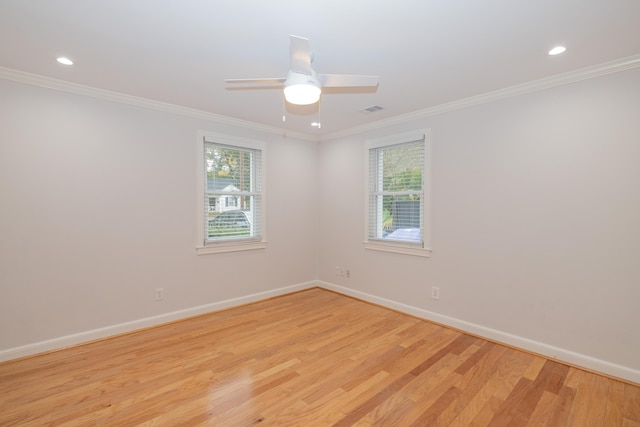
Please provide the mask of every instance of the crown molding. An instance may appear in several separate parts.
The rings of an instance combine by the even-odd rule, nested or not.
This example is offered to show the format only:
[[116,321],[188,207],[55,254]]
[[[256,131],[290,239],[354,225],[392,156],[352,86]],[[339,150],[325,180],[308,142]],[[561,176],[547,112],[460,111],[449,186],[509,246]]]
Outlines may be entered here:
[[396,116],[322,136],[323,141],[337,139],[412,121],[426,118],[436,115],[465,108],[547,89],[630,69],[640,67],[640,54],[639,54],[561,74],[541,79],[462,99],[401,115]]
[[195,109],[115,92],[78,84],[0,66],[0,78],[37,86],[96,98],[180,115],[281,136],[316,142],[337,139],[429,117],[443,113],[543,90],[634,68],[640,67],[640,54],[549,77],[446,103],[377,121],[329,134],[318,136],[265,125]]
[[74,83],[0,66],[0,78],[26,84],[95,98],[165,112],[237,127],[288,137],[317,142],[319,137],[311,135],[256,123],[182,106],[97,88]]

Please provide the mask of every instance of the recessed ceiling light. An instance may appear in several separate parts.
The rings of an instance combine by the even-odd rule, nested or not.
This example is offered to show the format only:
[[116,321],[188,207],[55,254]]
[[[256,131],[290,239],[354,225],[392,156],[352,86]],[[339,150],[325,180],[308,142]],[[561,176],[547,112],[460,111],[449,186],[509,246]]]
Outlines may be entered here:
[[58,57],[57,60],[58,63],[65,65],[73,65],[73,61],[66,57]]
[[319,122],[312,122],[311,125],[313,127],[321,128],[321,123]]
[[557,55],[562,53],[566,51],[566,47],[562,46],[556,46],[547,53],[550,55]]

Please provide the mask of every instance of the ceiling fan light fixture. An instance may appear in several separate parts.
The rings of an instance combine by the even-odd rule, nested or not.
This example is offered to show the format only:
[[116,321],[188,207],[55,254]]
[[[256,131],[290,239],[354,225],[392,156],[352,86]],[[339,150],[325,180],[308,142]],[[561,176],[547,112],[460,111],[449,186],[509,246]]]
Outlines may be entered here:
[[[311,105],[319,101],[323,87],[371,87],[376,88],[378,84],[378,76],[372,76],[329,74],[317,74],[311,64],[313,60],[308,39],[290,35],[290,67],[286,78],[261,78],[239,79],[224,79],[228,83],[276,83],[284,86],[284,96],[287,103],[297,105]],[[284,122],[287,117],[283,117]]]
[[284,92],[285,98],[289,103],[297,105],[309,105],[318,102],[321,92],[320,87],[309,83],[304,83],[300,84],[295,84],[285,87]]

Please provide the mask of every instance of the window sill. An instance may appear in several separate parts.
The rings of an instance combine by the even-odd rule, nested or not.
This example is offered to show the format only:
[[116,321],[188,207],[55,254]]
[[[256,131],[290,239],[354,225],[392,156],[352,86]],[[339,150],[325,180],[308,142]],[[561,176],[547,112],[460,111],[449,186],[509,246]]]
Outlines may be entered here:
[[399,244],[368,241],[365,241],[364,244],[365,249],[378,251],[389,252],[399,254],[416,256],[423,257],[430,257],[432,252],[431,249]]
[[202,246],[196,247],[196,251],[197,255],[202,255],[233,252],[253,250],[258,250],[265,249],[267,245],[267,241],[263,241],[259,242],[240,243],[228,244],[215,244],[206,246]]

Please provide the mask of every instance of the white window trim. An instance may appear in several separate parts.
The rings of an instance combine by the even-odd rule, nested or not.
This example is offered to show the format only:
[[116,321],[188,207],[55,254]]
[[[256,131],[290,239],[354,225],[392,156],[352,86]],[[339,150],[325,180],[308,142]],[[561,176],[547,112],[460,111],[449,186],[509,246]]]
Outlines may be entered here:
[[[197,255],[253,250],[265,249],[267,245],[265,220],[266,204],[265,178],[266,172],[266,144],[262,141],[255,140],[211,132],[199,131],[197,135],[196,148],[196,176],[197,180],[196,187],[197,195],[196,199],[197,203],[196,209],[197,215],[197,232],[196,251]],[[205,238],[203,225],[205,220],[204,215],[205,208],[204,204],[205,178],[206,172],[204,166],[204,142],[212,142],[245,148],[261,150],[262,196],[261,234],[262,240],[259,241],[247,239],[247,241],[236,240],[222,241],[206,245],[204,245]]]
[[[430,210],[431,158],[431,146],[430,129],[422,129],[422,130],[369,140],[365,140],[365,153],[364,157],[365,165],[365,198],[364,245],[365,249],[370,250],[425,257],[430,257],[432,252],[430,242],[431,230],[430,221],[431,217]],[[418,140],[424,138],[423,192],[424,205],[421,222],[423,241],[422,246],[411,242],[405,243],[394,241],[385,241],[381,239],[369,239],[369,218],[370,164],[369,157],[371,149]]]

